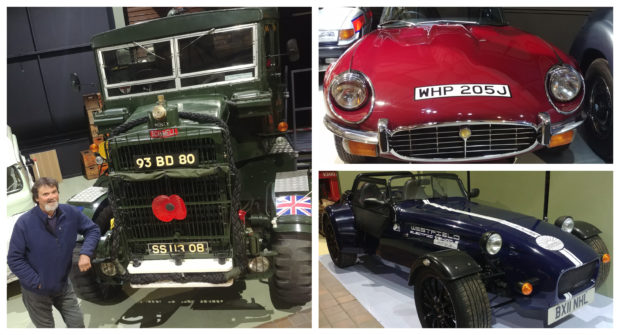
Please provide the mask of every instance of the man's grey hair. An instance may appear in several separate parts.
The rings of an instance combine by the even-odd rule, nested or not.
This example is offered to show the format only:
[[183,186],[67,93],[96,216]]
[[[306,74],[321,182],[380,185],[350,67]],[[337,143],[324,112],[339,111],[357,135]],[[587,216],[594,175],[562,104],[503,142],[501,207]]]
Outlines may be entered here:
[[33,201],[37,204],[38,191],[41,186],[56,187],[57,191],[58,189],[58,182],[56,179],[49,177],[40,177],[34,184],[31,189],[32,197]]

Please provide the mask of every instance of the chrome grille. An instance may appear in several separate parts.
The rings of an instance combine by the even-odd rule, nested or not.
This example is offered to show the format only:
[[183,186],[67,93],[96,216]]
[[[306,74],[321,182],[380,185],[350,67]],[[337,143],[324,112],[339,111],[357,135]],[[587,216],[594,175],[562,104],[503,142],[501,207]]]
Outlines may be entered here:
[[[474,158],[495,155],[506,155],[524,150],[530,147],[537,141],[537,129],[529,125],[493,123],[475,123],[477,124],[449,125],[441,125],[394,131],[388,139],[389,147],[399,155],[412,158],[429,159]],[[466,141],[459,136],[459,132],[466,127],[470,129],[471,135]]]

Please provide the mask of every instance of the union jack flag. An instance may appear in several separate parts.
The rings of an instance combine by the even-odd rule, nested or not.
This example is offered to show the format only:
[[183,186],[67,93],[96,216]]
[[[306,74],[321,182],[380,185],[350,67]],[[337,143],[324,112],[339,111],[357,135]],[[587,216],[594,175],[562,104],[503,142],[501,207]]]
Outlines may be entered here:
[[306,196],[288,195],[290,196],[282,196],[276,198],[276,204],[277,216],[288,215],[302,215],[311,216],[311,198]]

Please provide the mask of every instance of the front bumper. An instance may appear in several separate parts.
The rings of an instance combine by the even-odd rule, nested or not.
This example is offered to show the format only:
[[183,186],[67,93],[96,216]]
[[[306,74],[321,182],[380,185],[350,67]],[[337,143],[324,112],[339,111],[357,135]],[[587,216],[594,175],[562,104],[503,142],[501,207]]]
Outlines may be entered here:
[[[347,143],[350,141],[376,146],[376,157],[380,157],[408,162],[467,162],[486,161],[505,158],[512,157],[544,147],[549,147],[553,136],[565,133],[573,130],[583,123],[578,113],[566,120],[558,123],[552,124],[548,113],[538,113],[538,124],[523,124],[530,126],[536,130],[537,135],[536,139],[531,145],[524,149],[507,153],[473,157],[457,158],[428,158],[410,157],[399,154],[394,149],[390,147],[389,138],[396,132],[402,131],[405,129],[413,129],[432,126],[441,126],[445,124],[430,124],[416,125],[408,127],[401,127],[390,130],[387,119],[379,119],[377,126],[378,131],[367,131],[354,129],[343,126],[335,122],[327,116],[324,117],[324,123],[328,130],[343,139],[343,148],[349,153],[355,155],[349,151]],[[475,124],[476,121],[453,122],[451,125],[464,125]]]

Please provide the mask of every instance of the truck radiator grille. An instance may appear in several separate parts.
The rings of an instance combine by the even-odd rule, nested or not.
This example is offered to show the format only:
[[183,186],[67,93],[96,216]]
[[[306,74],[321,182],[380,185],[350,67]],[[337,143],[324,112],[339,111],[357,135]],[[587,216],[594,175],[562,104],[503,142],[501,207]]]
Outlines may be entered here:
[[151,138],[149,133],[141,133],[114,137],[109,140],[108,153],[112,166],[115,171],[124,171],[136,169],[135,159],[138,157],[151,156],[161,156],[179,153],[189,153],[196,152],[199,167],[203,167],[220,162],[225,162],[223,155],[225,151],[224,146],[221,142],[221,135],[219,131],[202,129],[191,131],[180,130],[185,134],[166,138]]
[[564,273],[561,277],[558,284],[558,295],[561,299],[565,293],[577,290],[581,290],[586,288],[592,284],[594,284],[594,280],[596,279],[597,263],[598,262],[594,261],[574,269],[569,270]]
[[[135,181],[123,180],[117,177],[111,177],[110,190],[115,218],[115,224],[123,226],[123,236],[134,252],[146,252],[146,243],[185,241],[209,241],[215,252],[219,244],[223,249],[228,245],[229,227],[231,204],[229,177],[223,173],[216,174],[198,178],[173,178],[166,176],[155,180]],[[169,196],[174,194],[180,196],[186,205],[187,217],[183,220],[173,220],[167,223],[158,220],[155,216],[152,209],[152,200],[159,195]]]
[[[388,139],[389,147],[401,156],[423,159],[433,159],[476,158],[494,155],[507,155],[525,150],[535,144],[537,139],[537,129],[530,125],[487,123],[477,123],[464,125],[440,125],[395,131]],[[466,127],[472,132],[467,141],[460,137],[460,131]]]

